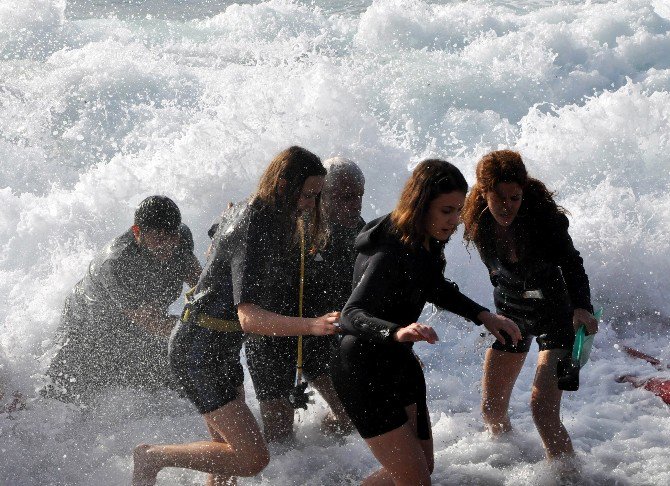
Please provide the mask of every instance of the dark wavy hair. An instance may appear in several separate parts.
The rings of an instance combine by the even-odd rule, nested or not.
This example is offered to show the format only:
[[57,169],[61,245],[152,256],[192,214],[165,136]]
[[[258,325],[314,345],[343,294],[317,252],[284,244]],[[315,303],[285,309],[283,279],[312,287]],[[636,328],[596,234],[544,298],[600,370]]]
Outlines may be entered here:
[[476,170],[476,183],[467,197],[462,214],[465,229],[464,238],[469,246],[472,242],[482,254],[491,255],[495,253],[495,243],[493,235],[494,221],[486,202],[485,194],[493,190],[498,183],[518,183],[523,192],[521,207],[513,223],[517,248],[523,253],[539,218],[568,213],[565,209],[557,205],[554,199],[555,193],[549,190],[543,182],[529,176],[520,154],[511,150],[500,150],[488,153],[478,162]]
[[[419,163],[406,183],[396,206],[391,215],[391,222],[394,230],[404,244],[411,246],[423,244],[425,236],[424,221],[431,202],[442,194],[457,191],[467,195],[468,187],[467,182],[459,169],[449,162],[438,159],[428,159]],[[446,242],[442,242],[438,245],[443,248]]]
[[295,230],[299,225],[305,225],[307,238],[311,246],[320,248],[325,244],[326,234],[322,220],[321,207],[321,194],[316,197],[315,209],[311,213],[308,218],[303,218],[299,221],[295,221],[294,217],[300,195],[307,178],[312,176],[325,177],[327,172],[318,156],[306,149],[298,146],[292,146],[277,154],[272,160],[261,177],[255,194],[252,199],[252,203],[258,207],[270,208],[278,212],[285,222],[295,243],[297,237]]

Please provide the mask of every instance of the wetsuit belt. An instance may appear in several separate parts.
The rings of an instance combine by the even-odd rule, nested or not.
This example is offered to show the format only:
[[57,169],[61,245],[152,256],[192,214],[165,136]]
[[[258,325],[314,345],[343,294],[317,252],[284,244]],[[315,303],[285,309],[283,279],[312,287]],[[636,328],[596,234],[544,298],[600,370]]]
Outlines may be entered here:
[[[213,317],[200,313],[192,322],[197,325],[210,330],[221,332],[237,332],[242,331],[241,325],[239,321],[222,319]],[[187,322],[189,319],[190,313],[189,309],[186,309],[182,317],[182,322]]]

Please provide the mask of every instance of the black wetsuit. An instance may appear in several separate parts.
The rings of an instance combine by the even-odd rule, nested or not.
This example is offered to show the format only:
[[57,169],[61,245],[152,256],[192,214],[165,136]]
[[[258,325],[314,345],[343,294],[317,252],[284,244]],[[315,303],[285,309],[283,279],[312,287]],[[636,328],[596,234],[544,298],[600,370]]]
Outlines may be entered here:
[[[548,212],[534,216],[535,223],[528,234],[518,262],[511,262],[501,257],[493,240],[483,249],[479,247],[481,257],[488,269],[494,287],[494,300],[498,312],[516,322],[522,333],[522,339],[515,347],[508,338],[506,346],[497,341],[491,346],[497,350],[511,352],[528,352],[534,335],[541,350],[556,349],[572,349],[575,334],[572,322],[574,308],[582,308],[592,312],[589,283],[580,254],[575,248],[568,231],[569,222],[565,215]],[[487,215],[488,220],[483,223],[488,231],[492,231],[491,217]]]
[[130,321],[122,312],[151,305],[167,314],[168,306],[180,296],[185,281],[193,272],[198,261],[193,252],[193,238],[187,226],[180,225],[181,241],[171,258],[165,262],[159,261],[145,248],[137,244],[131,230],[113,240],[91,263],[85,276],[75,287],[66,300],[59,329],[58,341],[61,346],[47,372],[53,383],[45,390],[49,396],[67,401],[87,401],[102,389],[110,387],[140,387],[154,389],[166,386],[171,382],[167,356],[167,338],[153,334]]
[[407,421],[405,407],[415,403],[417,407],[418,434],[421,439],[430,439],[430,426],[426,403],[426,388],[422,369],[413,352],[411,343],[397,343],[393,338],[396,331],[417,321],[427,301],[478,323],[477,315],[486,309],[463,295],[455,284],[443,278],[444,258],[436,245],[431,252],[422,247],[407,247],[391,230],[390,217],[386,216],[367,224],[356,240],[356,248],[359,252],[354,269],[354,289],[344,309],[341,321],[344,336],[331,366],[331,376],[337,392],[347,412],[363,438],[371,438],[396,429]]
[[286,222],[276,210],[255,203],[249,204],[243,203],[231,209],[225,214],[214,235],[213,248],[196,288],[188,322],[180,322],[173,332],[170,344],[170,361],[175,375],[191,400],[201,413],[208,413],[223,406],[237,397],[237,388],[243,384],[243,371],[240,362],[240,352],[244,337],[242,331],[228,332],[215,331],[196,324],[198,314],[233,321],[237,320],[237,304],[250,303],[272,312],[291,315],[295,310],[288,302],[294,302],[297,308],[298,255],[289,239]]
[[[355,258],[354,241],[364,223],[361,219],[361,224],[355,228],[350,228],[334,225],[330,227],[329,239],[325,249],[315,253],[306,255],[303,317],[318,317],[328,312],[342,310],[351,292],[351,285]],[[298,338],[294,336],[285,337],[257,336],[245,344],[247,361],[257,397],[260,401],[273,400],[287,398],[294,385],[296,371]],[[303,372],[306,379],[311,381],[326,373],[337,341],[336,336],[303,336]],[[298,290],[292,300],[297,302]]]
[[[357,255],[354,245],[356,237],[365,225],[364,220],[360,219],[358,223],[353,229],[335,224],[330,225],[329,241],[325,249],[310,258],[306,267],[305,288],[305,308],[302,314],[306,317],[317,317],[332,311],[342,311],[351,293],[354,267]],[[305,336],[303,340],[304,352],[304,372],[310,381],[327,372],[339,340],[338,336]]]

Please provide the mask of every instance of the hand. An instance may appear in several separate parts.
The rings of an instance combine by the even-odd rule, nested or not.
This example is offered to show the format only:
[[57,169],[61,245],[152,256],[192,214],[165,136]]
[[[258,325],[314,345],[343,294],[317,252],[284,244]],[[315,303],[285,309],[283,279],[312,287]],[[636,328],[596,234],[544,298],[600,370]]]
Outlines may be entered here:
[[576,332],[582,324],[586,326],[587,335],[591,335],[598,332],[598,320],[588,311],[584,309],[578,308],[574,310],[573,319],[573,326]]
[[485,311],[478,315],[484,326],[497,340],[503,344],[507,344],[505,339],[501,331],[504,331],[512,340],[514,346],[521,340],[521,333],[517,325],[511,320],[512,319]]
[[328,313],[316,318],[310,319],[308,324],[309,330],[308,334],[320,336],[327,335],[333,335],[341,331],[336,324],[340,317],[340,312],[330,312]]
[[399,329],[394,334],[393,339],[398,342],[412,342],[425,341],[432,345],[440,339],[432,327],[419,323],[414,323]]
[[169,336],[176,320],[172,317],[167,315],[157,307],[150,305],[146,305],[139,308],[130,310],[124,310],[123,313],[136,325],[140,326],[150,333],[163,336]]

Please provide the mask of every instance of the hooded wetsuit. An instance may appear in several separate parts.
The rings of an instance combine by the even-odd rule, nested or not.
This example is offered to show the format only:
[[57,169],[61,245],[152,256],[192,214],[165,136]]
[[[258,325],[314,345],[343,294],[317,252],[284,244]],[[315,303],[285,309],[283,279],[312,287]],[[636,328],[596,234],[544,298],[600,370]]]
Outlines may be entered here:
[[[537,339],[540,350],[559,349],[572,349],[575,334],[572,322],[574,308],[582,308],[592,312],[589,282],[580,254],[575,248],[568,231],[569,222],[564,214],[548,211],[535,217],[536,224],[530,229],[518,262],[511,262],[501,257],[493,242],[488,245],[491,251],[484,251],[478,248],[483,261],[487,267],[494,287],[494,300],[498,312],[516,322],[522,333],[522,338],[515,347],[509,338],[505,346],[496,340],[491,347],[501,351],[523,353],[529,350],[534,335]],[[491,216],[484,216],[490,219],[484,222],[486,230],[491,231]]]
[[240,361],[240,352],[244,337],[241,330],[226,332],[211,329],[198,324],[198,317],[202,315],[221,320],[237,321],[237,306],[241,303],[250,303],[272,312],[288,315],[287,302],[297,302],[298,257],[288,239],[285,219],[274,209],[255,203],[244,203],[230,209],[225,215],[214,236],[212,251],[194,292],[194,300],[189,306],[189,320],[178,324],[173,332],[170,343],[170,360],[173,371],[189,398],[203,414],[216,410],[237,397],[237,388],[243,384],[243,371]]
[[337,392],[348,414],[363,438],[371,438],[398,428],[408,420],[404,407],[413,404],[417,405],[418,438],[426,440],[430,438],[430,426],[426,403],[426,387],[422,369],[413,352],[411,343],[400,343],[393,340],[396,331],[417,321],[426,303],[429,302],[480,324],[477,314],[487,310],[461,293],[456,285],[443,277],[444,259],[436,244],[431,252],[422,246],[412,247],[403,244],[392,230],[389,215],[367,224],[356,240],[357,258],[354,271],[354,289],[343,311],[341,319],[343,338],[331,366],[331,376]]
[[185,281],[199,264],[193,252],[193,240],[189,228],[182,224],[180,228],[180,243],[168,261],[159,261],[145,247],[138,245],[131,230],[113,240],[92,261],[84,278],[77,284],[66,300],[58,333],[60,348],[47,373],[55,385],[47,388],[47,395],[66,401],[86,401],[106,387],[140,387],[154,389],[170,384],[170,374],[167,357],[167,338],[150,333],[130,320],[123,312],[150,305],[166,313],[169,305],[179,297]]

